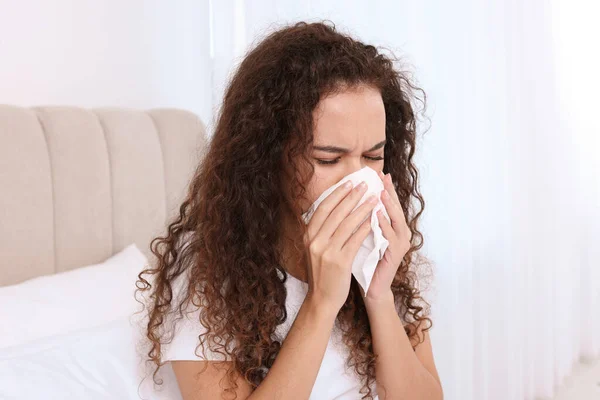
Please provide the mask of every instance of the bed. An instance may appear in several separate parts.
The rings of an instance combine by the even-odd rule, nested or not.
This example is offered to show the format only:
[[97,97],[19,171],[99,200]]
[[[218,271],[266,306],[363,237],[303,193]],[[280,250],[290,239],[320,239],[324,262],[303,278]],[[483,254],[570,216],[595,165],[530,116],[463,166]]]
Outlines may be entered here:
[[[24,107],[0,104],[0,321],[0,398],[59,398],[63,399],[138,398],[140,388],[131,386],[137,377],[113,352],[128,348],[129,344],[121,341],[132,303],[129,299],[133,282],[140,269],[152,263],[149,240],[165,231],[166,223],[176,215],[196,166],[203,156],[207,141],[205,125],[194,113],[178,109],[139,110],[107,107],[90,109],[66,106]],[[106,370],[92,371],[80,368],[87,363],[98,369],[106,363]]]

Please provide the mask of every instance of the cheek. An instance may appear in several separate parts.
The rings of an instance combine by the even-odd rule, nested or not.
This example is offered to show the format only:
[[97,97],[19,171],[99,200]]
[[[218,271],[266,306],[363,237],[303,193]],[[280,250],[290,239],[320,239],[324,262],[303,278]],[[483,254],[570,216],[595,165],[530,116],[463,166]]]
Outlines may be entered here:
[[296,207],[300,209],[301,213],[305,213],[323,192],[330,187],[338,182],[341,178],[332,173],[325,168],[319,165],[314,165],[314,173],[310,177],[308,176],[309,172],[305,170],[303,174],[296,171],[296,175],[299,180],[305,182],[304,184],[306,191],[302,198],[295,198],[294,200]]
[[310,185],[306,187],[307,190],[303,198],[301,198],[297,199],[298,205],[300,208],[302,214],[305,213],[318,197],[319,194],[315,191],[315,189],[314,185]]
[[315,170],[315,174],[307,185],[306,199],[302,199],[300,202],[303,212],[306,212],[308,209],[317,199],[323,192],[333,185],[339,181],[330,174],[325,173]]

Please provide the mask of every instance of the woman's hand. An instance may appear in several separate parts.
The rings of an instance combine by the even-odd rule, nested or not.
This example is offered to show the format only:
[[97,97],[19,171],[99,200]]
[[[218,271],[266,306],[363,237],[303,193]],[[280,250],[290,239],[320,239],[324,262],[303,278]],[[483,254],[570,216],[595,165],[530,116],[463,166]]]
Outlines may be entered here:
[[410,248],[411,245],[412,233],[406,222],[403,210],[389,174],[385,175],[381,172],[378,173],[384,184],[384,189],[381,193],[381,199],[392,222],[387,221],[381,210],[377,214],[378,220],[384,237],[390,242],[383,258],[378,262],[366,297],[364,296],[364,292],[361,287],[361,294],[363,295],[365,303],[373,303],[384,301],[393,300],[393,295],[391,291],[391,285],[402,260]]
[[366,191],[366,183],[364,186],[358,185],[353,189],[349,186],[340,185],[320,203],[309,222],[304,240],[304,245],[307,250],[309,290],[306,298],[317,303],[320,309],[324,309],[336,315],[346,300],[350,289],[352,264],[361,245],[370,232],[370,215],[378,200],[375,195],[371,196],[373,201],[368,200],[352,211]]

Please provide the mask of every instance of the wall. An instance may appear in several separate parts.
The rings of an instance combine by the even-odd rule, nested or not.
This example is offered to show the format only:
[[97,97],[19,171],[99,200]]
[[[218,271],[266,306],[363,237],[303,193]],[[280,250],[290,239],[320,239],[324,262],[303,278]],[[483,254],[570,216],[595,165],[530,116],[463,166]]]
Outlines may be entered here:
[[0,103],[26,106],[63,104],[88,107],[115,106],[140,108],[169,107],[185,108],[198,114],[207,122],[211,114],[211,65],[208,15],[209,9],[208,2],[188,0],[173,1],[115,0],[94,1],[90,0],[20,1],[0,0]]

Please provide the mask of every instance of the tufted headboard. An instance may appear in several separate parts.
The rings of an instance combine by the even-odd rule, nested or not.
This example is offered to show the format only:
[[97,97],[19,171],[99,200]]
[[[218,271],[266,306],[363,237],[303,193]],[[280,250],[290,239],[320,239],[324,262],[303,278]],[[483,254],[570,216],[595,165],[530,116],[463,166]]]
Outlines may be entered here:
[[40,275],[50,274],[100,262],[134,242],[150,260],[150,239],[166,232],[166,222],[177,213],[196,167],[203,156],[207,140],[205,126],[195,114],[184,110],[168,109],[139,110],[116,108],[87,109],[61,106],[25,108],[0,104],[0,286],[18,283]]

